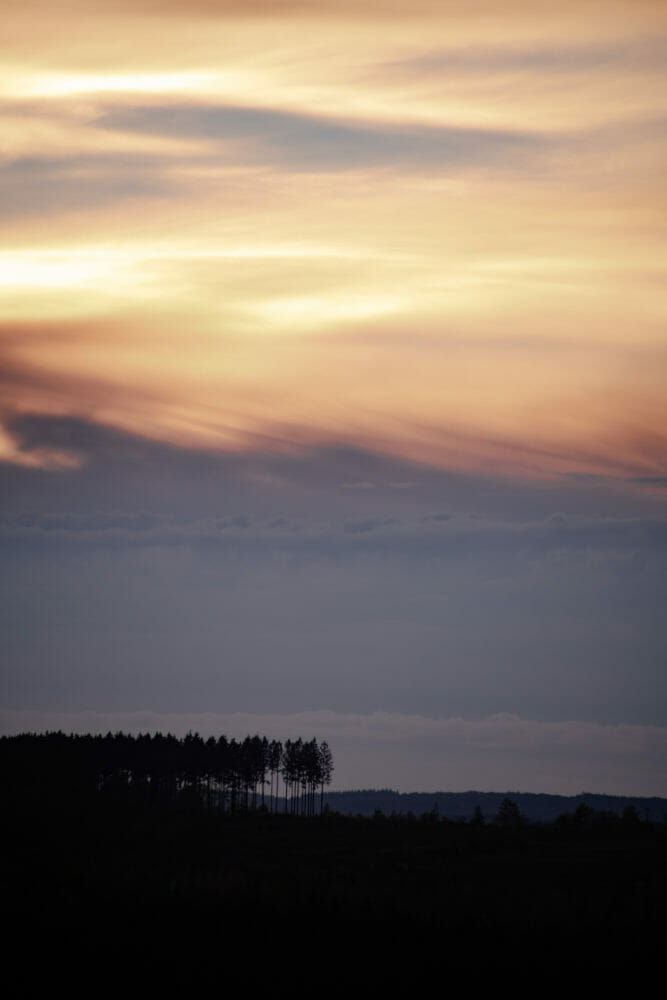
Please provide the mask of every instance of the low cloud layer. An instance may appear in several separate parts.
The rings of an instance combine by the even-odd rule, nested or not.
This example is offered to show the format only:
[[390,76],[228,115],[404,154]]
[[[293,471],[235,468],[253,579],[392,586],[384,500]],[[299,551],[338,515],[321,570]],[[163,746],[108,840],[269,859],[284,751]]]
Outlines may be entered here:
[[667,728],[629,725],[604,726],[583,722],[543,722],[505,714],[474,720],[377,712],[369,715],[317,711],[287,714],[223,713],[162,714],[146,711],[119,713],[90,712],[70,713],[26,711],[0,711],[0,732],[7,735],[22,732],[57,730],[79,733],[131,732],[169,732],[182,737],[190,730],[204,736],[224,734],[240,739],[257,733],[278,739],[313,738],[327,741],[335,753],[335,769],[332,789],[389,788],[401,791],[528,791],[572,795],[584,792],[649,796],[664,794]]
[[661,597],[667,585],[667,536],[660,492],[641,484],[569,478],[545,485],[448,473],[344,448],[275,456],[249,453],[217,456],[166,447],[81,423],[60,420],[24,425],[33,442],[78,455],[79,467],[57,471],[5,466],[5,508],[0,517],[4,705],[14,708],[127,711],[144,706],[165,713],[216,711],[286,713],[326,708],[340,713],[377,712],[480,716],[502,712],[546,720],[583,719],[595,724],[666,725],[667,692],[663,667],[667,643]]

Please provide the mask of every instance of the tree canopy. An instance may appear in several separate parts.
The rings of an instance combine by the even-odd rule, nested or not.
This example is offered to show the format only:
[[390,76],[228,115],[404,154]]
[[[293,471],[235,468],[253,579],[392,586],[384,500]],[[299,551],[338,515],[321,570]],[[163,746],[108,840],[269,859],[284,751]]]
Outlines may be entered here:
[[222,735],[205,739],[197,733],[189,732],[182,740],[171,734],[130,734],[80,735],[53,732],[44,734],[27,734],[0,738],[0,761],[14,791],[39,790],[40,795],[129,794],[142,798],[165,799],[187,798],[219,811],[262,807],[277,810],[282,778],[284,809],[297,814],[313,815],[316,810],[316,791],[320,789],[320,810],[322,806],[324,786],[330,784],[333,770],[333,757],[326,742],[289,740],[284,743],[257,735],[238,740]]

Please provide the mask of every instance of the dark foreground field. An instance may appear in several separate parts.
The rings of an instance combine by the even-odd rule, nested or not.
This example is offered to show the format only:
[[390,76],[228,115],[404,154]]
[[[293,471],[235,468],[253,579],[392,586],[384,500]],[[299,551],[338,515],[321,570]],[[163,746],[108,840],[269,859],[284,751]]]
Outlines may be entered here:
[[126,966],[151,977],[219,980],[220,986],[248,977],[280,983],[304,976],[320,981],[345,974],[353,981],[415,981],[427,971],[444,987],[455,973],[475,976],[501,968],[532,975],[563,971],[606,974],[629,970],[643,978],[664,954],[667,907],[667,828],[636,820],[590,823],[590,816],[555,824],[508,827],[439,821],[437,817],[356,819],[333,814],[309,818],[275,815],[259,811],[219,816],[194,801],[151,803],[98,795],[88,800],[14,801],[3,820],[8,843],[2,857],[3,906],[11,921],[10,949],[28,944],[57,977],[90,968],[96,977],[113,975]]

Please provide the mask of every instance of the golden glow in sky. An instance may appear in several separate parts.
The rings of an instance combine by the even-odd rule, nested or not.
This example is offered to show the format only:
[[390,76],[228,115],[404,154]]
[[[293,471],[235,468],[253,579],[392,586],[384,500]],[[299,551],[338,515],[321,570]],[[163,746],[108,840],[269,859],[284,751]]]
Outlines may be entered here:
[[25,454],[12,431],[13,420],[25,413],[72,415],[174,443],[218,449],[281,448],[341,441],[446,466],[542,477],[574,472],[633,477],[666,475],[667,343],[665,336],[667,17],[660,3],[463,3],[307,4],[276,2],[120,5],[103,2],[9,4],[0,82],[2,248],[0,254],[1,456],[26,464],[67,464],[67,456]]

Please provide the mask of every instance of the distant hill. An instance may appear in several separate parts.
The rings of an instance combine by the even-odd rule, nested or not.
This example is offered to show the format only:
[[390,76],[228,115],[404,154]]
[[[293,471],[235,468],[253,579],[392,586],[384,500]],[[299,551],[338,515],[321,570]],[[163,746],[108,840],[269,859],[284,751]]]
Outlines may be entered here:
[[535,822],[551,822],[563,813],[573,813],[582,802],[598,812],[611,812],[620,815],[627,806],[634,806],[642,819],[653,823],[667,821],[667,799],[655,797],[627,797],[584,793],[574,796],[567,796],[507,791],[503,793],[469,791],[465,792],[401,793],[389,789],[325,792],[324,800],[330,809],[345,814],[372,816],[377,809],[386,815],[412,813],[418,817],[435,809],[440,817],[455,820],[469,821],[479,806],[486,821],[492,821],[503,799],[508,797],[515,801],[521,812],[528,820]]

